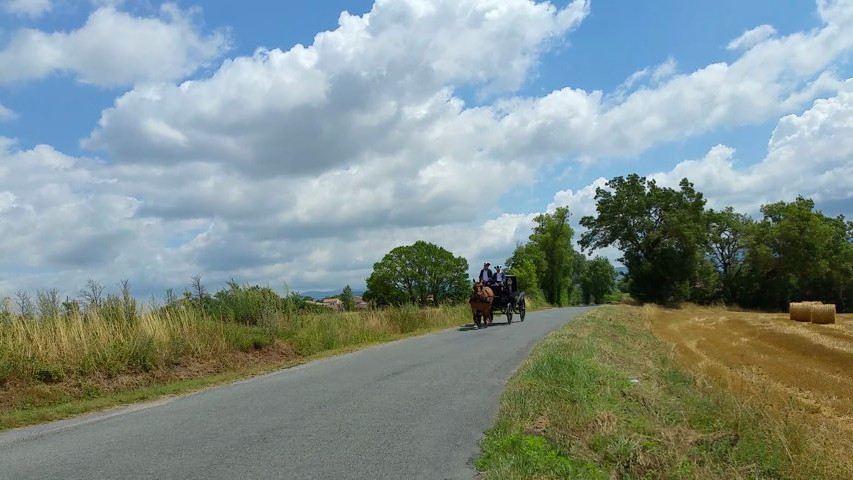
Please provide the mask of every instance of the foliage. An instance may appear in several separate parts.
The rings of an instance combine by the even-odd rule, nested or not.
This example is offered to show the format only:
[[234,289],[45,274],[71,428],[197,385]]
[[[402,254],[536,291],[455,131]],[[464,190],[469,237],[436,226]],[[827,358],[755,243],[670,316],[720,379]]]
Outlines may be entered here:
[[400,305],[408,303],[420,305],[449,303],[458,302],[466,298],[470,290],[467,278],[468,263],[464,258],[455,256],[447,250],[431,243],[419,241],[412,245],[395,247],[381,261],[374,264],[374,270],[368,278],[365,299],[374,301],[380,305]]
[[[544,259],[542,253],[532,244],[528,243],[526,244],[518,244],[511,257],[506,260],[507,272],[517,277],[518,286],[520,290],[525,292],[528,297],[545,302],[545,297],[539,285],[538,269],[537,265],[544,264]],[[544,266],[538,268],[544,270]]]
[[616,177],[607,182],[607,188],[596,188],[597,216],[584,216],[580,223],[589,230],[581,236],[580,244],[586,251],[616,245],[623,253],[621,261],[628,269],[631,293],[636,299],[661,303],[676,303],[688,298],[690,281],[695,275],[706,244],[707,231],[704,211],[705,199],[686,178],[681,181],[678,190],[658,186],[655,181],[633,174],[626,177]]
[[355,303],[353,291],[349,285],[346,285],[342,292],[340,296],[341,301],[343,302],[343,306],[345,311],[351,311],[355,310]]
[[814,210],[814,201],[799,197],[794,202],[779,202],[763,206],[761,210],[764,219],[749,228],[744,265],[746,271],[738,286],[739,294],[737,300],[742,306],[784,309],[790,301],[817,300],[835,304],[839,310],[844,311],[853,308],[849,293],[853,290],[853,223],[844,220],[843,216],[832,218]]
[[538,250],[543,260],[537,272],[541,288],[547,302],[562,306],[565,302],[565,294],[571,286],[571,278],[576,255],[571,244],[573,231],[569,224],[569,209],[565,207],[559,207],[552,213],[545,213],[537,215],[533,220],[536,224],[530,237],[531,248]]
[[592,260],[584,262],[583,270],[580,279],[580,285],[583,299],[583,303],[588,304],[594,303],[599,304],[605,302],[609,295],[614,291],[616,287],[615,283],[617,275],[616,271],[607,258],[599,256]]
[[708,222],[708,229],[707,252],[708,258],[719,273],[720,298],[727,303],[733,303],[736,298],[736,291],[743,272],[742,268],[747,246],[747,239],[754,222],[750,217],[734,211],[733,207],[727,207],[720,211],[709,210],[706,214]]

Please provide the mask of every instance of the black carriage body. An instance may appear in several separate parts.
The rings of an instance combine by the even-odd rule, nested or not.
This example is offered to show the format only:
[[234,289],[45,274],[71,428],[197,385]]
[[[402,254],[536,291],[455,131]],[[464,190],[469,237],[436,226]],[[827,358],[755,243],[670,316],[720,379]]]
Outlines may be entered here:
[[492,287],[495,297],[492,306],[493,311],[507,315],[507,322],[511,324],[513,313],[519,314],[521,320],[524,321],[526,310],[525,294],[519,290],[516,275],[507,275],[506,280],[504,285],[493,285]]

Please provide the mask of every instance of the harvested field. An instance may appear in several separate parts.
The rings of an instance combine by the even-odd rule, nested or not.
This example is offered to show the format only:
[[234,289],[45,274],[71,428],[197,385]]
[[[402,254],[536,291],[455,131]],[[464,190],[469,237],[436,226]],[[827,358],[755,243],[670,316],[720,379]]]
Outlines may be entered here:
[[853,459],[848,455],[853,449],[853,314],[836,315],[836,324],[824,325],[798,323],[790,320],[786,314],[768,314],[693,307],[680,310],[669,310],[647,305],[643,310],[655,334],[674,345],[679,361],[692,371],[713,383],[724,386],[746,401],[760,406],[776,419],[799,418],[811,430],[810,440],[821,450],[834,453],[840,463],[846,464],[848,471],[853,471]]

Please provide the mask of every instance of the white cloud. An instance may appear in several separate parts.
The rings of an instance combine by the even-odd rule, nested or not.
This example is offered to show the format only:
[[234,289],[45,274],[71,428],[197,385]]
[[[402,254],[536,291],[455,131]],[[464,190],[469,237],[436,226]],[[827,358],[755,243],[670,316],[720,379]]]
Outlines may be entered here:
[[[541,53],[556,44],[586,16],[588,3],[576,2],[563,9],[526,0],[378,1],[366,16],[341,15],[338,29],[318,34],[311,45],[259,51],[251,56],[227,60],[210,76],[177,84],[141,84],[117,99],[84,143],[107,153],[109,162],[67,157],[45,146],[23,151],[7,141],[0,153],[0,209],[14,235],[0,238],[3,271],[32,271],[0,284],[0,293],[24,286],[80,285],[94,271],[105,284],[123,277],[161,292],[165,282],[181,283],[197,272],[212,284],[232,277],[276,285],[283,279],[300,288],[331,288],[363,282],[374,262],[394,246],[422,239],[440,244],[476,263],[484,257],[499,263],[528,235],[533,215],[507,214],[496,206],[503,193],[531,183],[544,166],[558,168],[581,158],[632,156],[661,143],[717,128],[781,118],[767,155],[779,169],[786,151],[796,150],[802,158],[829,157],[831,150],[816,147],[824,138],[853,138],[844,127],[823,127],[823,118],[841,119],[850,109],[845,85],[833,75],[834,66],[853,49],[850,6],[821,2],[818,10],[825,24],[813,31],[757,41],[736,60],[679,74],[675,58],[641,71],[616,94],[565,88],[539,98],[512,98],[529,76]],[[723,187],[757,171],[735,167],[731,150],[720,146],[703,159],[662,175],[689,173],[699,188],[737,206],[754,204],[764,190]],[[550,207],[570,205],[575,220],[594,211],[594,191],[604,178],[587,187],[559,192]],[[470,108],[455,93],[459,87],[474,88],[495,102]],[[814,176],[844,173],[844,162],[815,159]],[[804,114],[791,116],[828,92],[834,92]],[[815,191],[802,182],[791,184],[791,190]],[[816,137],[798,142],[809,130]]]
[[[798,115],[787,115],[779,120],[769,141],[767,155],[761,161],[738,167],[734,148],[716,144],[702,159],[681,161],[669,171],[652,173],[648,177],[665,186],[676,188],[682,178],[688,178],[698,190],[704,193],[709,207],[719,209],[732,205],[738,211],[755,214],[761,205],[782,200],[789,201],[800,195],[815,199],[819,203],[831,203],[846,204],[847,214],[853,213],[853,192],[849,179],[853,178],[853,80],[848,80],[843,90],[829,98],[816,100],[808,110]],[[560,206],[568,206],[575,217],[595,214],[595,188],[605,188],[606,179],[599,178],[579,190],[564,190],[556,193],[548,211]]]
[[730,50],[748,49],[776,35],[776,29],[770,25],[764,24],[747,31],[740,36],[729,43],[726,48]]
[[69,73],[82,82],[105,86],[126,85],[183,78],[220,56],[229,46],[228,36],[223,30],[204,35],[193,18],[194,10],[183,11],[171,2],[161,5],[158,17],[136,17],[109,6],[99,8],[91,14],[84,26],[75,31],[50,33],[32,29],[22,29],[14,32],[9,43],[0,53],[0,83],[13,83],[42,78],[53,73]]
[[845,202],[853,208],[853,192],[849,179],[853,178],[853,80],[848,80],[844,89],[834,97],[816,100],[811,108],[800,115],[789,115],[780,119],[768,144],[767,156],[760,162],[738,169],[734,150],[724,145],[714,146],[703,159],[680,162],[669,172],[651,175],[662,184],[675,185],[682,177],[688,177],[706,194],[712,207],[719,208],[730,205],[742,211],[756,213],[761,204],[782,200],[790,200],[801,194],[812,198],[819,202]]
[[18,117],[15,112],[0,104],[0,121],[4,121],[13,120]]
[[2,9],[11,14],[33,17],[37,17],[51,10],[52,6],[51,0],[4,0],[0,5]]

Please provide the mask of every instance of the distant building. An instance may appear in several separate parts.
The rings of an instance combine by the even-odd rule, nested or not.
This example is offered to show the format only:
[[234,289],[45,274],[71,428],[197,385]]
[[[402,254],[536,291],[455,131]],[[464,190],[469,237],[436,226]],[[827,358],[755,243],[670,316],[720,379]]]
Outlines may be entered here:
[[329,298],[322,300],[322,304],[334,310],[343,310],[343,303],[340,299],[336,298]]

